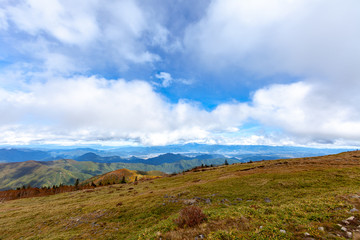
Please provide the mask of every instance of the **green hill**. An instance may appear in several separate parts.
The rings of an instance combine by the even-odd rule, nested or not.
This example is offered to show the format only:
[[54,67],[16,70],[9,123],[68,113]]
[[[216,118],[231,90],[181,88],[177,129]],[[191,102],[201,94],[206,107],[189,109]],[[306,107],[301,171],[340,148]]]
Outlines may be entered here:
[[[360,224],[360,182],[360,151],[320,157],[266,161],[209,168],[198,168],[185,173],[132,184],[120,184],[42,197],[14,200],[0,203],[0,239],[196,239],[348,239],[356,235]],[[179,211],[192,204],[201,208],[206,217],[205,221],[193,227],[181,227],[176,220],[179,216]]]
[[[182,160],[178,162],[170,163],[166,163],[159,165],[152,165],[140,163],[104,163],[67,160],[43,161],[32,161],[8,163],[0,163],[0,190],[12,189],[28,185],[29,184],[34,187],[50,186],[64,184],[74,184],[76,179],[83,181],[94,176],[125,168],[130,170],[145,171],[158,171],[167,173],[180,172],[202,164],[224,164],[224,158],[220,158],[218,159],[212,159],[200,160],[196,159],[190,160]],[[236,160],[228,159],[229,163],[237,162]]]
[[0,190],[15,188],[30,185],[36,187],[49,186],[63,184],[73,184],[77,178],[84,180],[102,172],[100,171],[112,171],[108,168],[100,168],[97,165],[90,162],[82,162],[81,164],[73,160],[58,160],[46,162],[30,161],[16,163],[4,163],[0,164]]
[[126,182],[126,183],[130,183],[134,182],[138,180],[145,180],[152,179],[160,177],[167,175],[163,173],[158,171],[151,171],[147,172],[141,171],[137,171],[125,169],[117,169],[119,170],[112,171],[101,175],[95,176],[84,181],[79,184],[84,185],[89,185],[93,183],[94,184],[98,186],[100,185],[102,186],[112,184],[118,184],[122,183],[123,177]]

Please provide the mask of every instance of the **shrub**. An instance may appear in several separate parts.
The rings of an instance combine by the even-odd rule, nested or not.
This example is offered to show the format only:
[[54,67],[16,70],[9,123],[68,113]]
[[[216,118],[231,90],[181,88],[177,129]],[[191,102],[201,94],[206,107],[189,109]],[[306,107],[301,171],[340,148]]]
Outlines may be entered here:
[[175,218],[175,223],[180,227],[182,228],[186,226],[191,227],[193,227],[199,224],[205,220],[206,218],[206,216],[199,207],[195,206],[189,206],[184,208],[180,211],[179,216],[176,220]]

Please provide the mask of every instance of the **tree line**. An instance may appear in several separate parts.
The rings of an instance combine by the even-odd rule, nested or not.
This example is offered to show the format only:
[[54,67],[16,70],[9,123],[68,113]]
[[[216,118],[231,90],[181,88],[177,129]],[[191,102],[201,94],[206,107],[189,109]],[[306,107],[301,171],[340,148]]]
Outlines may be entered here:
[[[87,184],[80,184],[79,179],[76,179],[74,185],[64,185],[64,184],[49,186],[44,186],[40,188],[36,187],[31,187],[30,183],[26,186],[24,185],[15,189],[0,191],[0,202],[10,200],[25,198],[37,197],[51,195],[68,192],[80,190],[91,189],[102,186],[111,185],[117,183],[105,183],[100,182],[97,186],[94,182]],[[125,176],[124,175],[120,183],[125,185],[127,182]],[[135,182],[137,183],[138,179],[136,175]]]
[[64,185],[64,184],[49,186],[44,186],[39,188],[37,187],[31,187],[30,185],[19,187],[16,189],[1,191],[0,192],[0,202],[3,201],[12,200],[21,198],[25,198],[43,196],[51,195],[61,193],[74,191],[79,190],[87,189],[91,189],[96,187],[96,185],[92,183],[88,185],[80,185],[79,180],[80,179],[76,179],[74,185]]

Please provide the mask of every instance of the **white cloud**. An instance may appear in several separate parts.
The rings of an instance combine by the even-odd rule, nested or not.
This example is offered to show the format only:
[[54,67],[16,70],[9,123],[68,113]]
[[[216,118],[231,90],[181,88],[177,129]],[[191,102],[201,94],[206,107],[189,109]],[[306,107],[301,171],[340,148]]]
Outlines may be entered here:
[[5,13],[5,11],[0,9],[0,30],[6,30],[8,28],[7,17]]
[[261,122],[269,126],[274,126],[284,130],[289,133],[314,140],[325,140],[329,141],[343,138],[355,140],[359,139],[360,133],[360,119],[358,118],[360,111],[359,107],[355,106],[347,105],[341,102],[332,102],[327,95],[322,95],[317,91],[316,87],[305,82],[299,82],[288,85],[274,85],[268,88],[259,90],[255,93],[253,100],[253,111],[252,116]]
[[[212,111],[206,111],[199,105],[189,101],[180,101],[176,104],[170,104],[146,82],[142,81],[108,80],[96,77],[74,77],[69,79],[57,78],[47,82],[24,84],[22,90],[12,90],[0,89],[0,111],[8,113],[0,119],[2,135],[0,139],[0,144],[21,144],[70,142],[79,143],[109,142],[120,141],[138,142],[147,145],[159,145],[188,142],[260,144],[307,144],[337,142],[344,142],[358,144],[360,132],[359,110],[349,106],[345,108],[336,104],[328,105],[326,95],[314,98],[315,87],[305,82],[300,82],[292,84],[274,85],[256,91],[251,102],[240,103],[236,102],[221,104]],[[244,133],[242,125],[250,121],[260,122],[265,127]],[[274,132],[266,131],[267,127],[278,129]]]
[[75,5],[69,1],[62,1],[52,0],[48,1],[44,0],[29,0],[27,1],[19,2],[13,6],[8,6],[7,11],[11,19],[20,29],[33,35],[39,35],[43,31],[54,37],[60,41],[69,44],[74,44],[81,45],[93,40],[99,32],[99,29],[96,21],[93,2],[85,1],[79,1]]
[[290,134],[297,141],[340,141],[339,139],[357,140],[360,136],[360,108],[358,104],[360,100],[358,92],[360,88],[360,69],[357,65],[360,55],[360,27],[360,16],[357,11],[360,7],[360,2],[355,0],[345,1],[335,0],[331,1],[321,0],[312,1],[308,0],[256,0],[252,1],[240,0],[214,0],[209,7],[205,16],[199,21],[188,28],[186,33],[185,44],[187,50],[199,65],[206,66],[208,70],[225,71],[229,69],[242,69],[263,78],[280,73],[303,80],[297,83],[279,84],[266,87],[255,92],[252,101],[248,104],[251,108],[249,117],[269,127],[274,127]]
[[154,82],[152,83],[156,86],[161,86],[165,88],[169,87],[171,84],[175,83],[179,83],[183,84],[188,85],[192,84],[194,82],[192,80],[180,78],[174,79],[171,75],[170,73],[165,72],[161,72],[157,74],[155,74],[155,76],[156,78],[162,81],[161,84]]
[[173,80],[173,79],[169,73],[165,72],[160,72],[160,73],[155,75],[155,77],[161,80],[162,82],[162,86],[165,87],[169,87],[171,83]]
[[[344,1],[336,0],[329,1],[325,0],[256,0],[252,1],[240,0],[214,0],[209,7],[205,16],[198,22],[189,27],[185,39],[186,50],[191,53],[196,63],[206,67],[210,71],[216,70],[243,69],[264,79],[268,76],[273,76],[280,73],[291,77],[305,79],[310,85],[315,85],[322,95],[331,95],[331,99],[335,99],[349,103],[348,95],[352,100],[352,106],[358,102],[355,91],[360,88],[360,68],[356,65],[360,57],[360,48],[358,42],[360,42],[360,16],[357,11],[360,7],[360,2],[355,0]],[[272,81],[277,81],[274,77]]]
[[3,132],[0,143],[36,142],[40,141],[49,142],[61,139],[65,141],[72,139],[79,141],[106,140],[106,141],[127,139],[138,141],[145,144],[167,144],[173,142],[198,138],[207,135],[212,125],[202,126],[204,120],[209,119],[209,113],[200,109],[195,105],[189,102],[180,102],[176,104],[170,104],[163,100],[162,96],[155,92],[149,84],[143,81],[108,80],[95,77],[76,77],[69,79],[55,79],[42,83],[32,83],[24,86],[22,91],[18,90],[13,91],[0,88],[0,108],[2,112],[7,112],[6,116],[2,117],[0,121]]
[[[63,57],[77,64],[75,66],[80,68],[76,72],[94,69],[113,67],[124,70],[131,64],[140,64],[156,62],[161,59],[159,55],[149,50],[149,47],[167,48],[171,45],[168,41],[169,31],[154,18],[154,13],[142,8],[138,2],[125,0],[115,2],[94,0],[89,1],[81,0],[75,4],[71,1],[48,0],[48,1],[25,0],[5,3],[0,13],[0,28],[5,29],[23,34],[24,37],[16,39],[9,38],[8,42],[2,44],[9,44],[17,53],[36,60],[47,63],[54,55]],[[55,71],[63,72],[63,65],[59,65]],[[38,49],[42,50],[38,55]]]
[[199,59],[211,69],[225,68],[234,66],[253,71],[259,74],[287,73],[297,76],[327,78],[350,81],[354,81],[354,77],[360,76],[359,68],[354,64],[360,55],[360,49],[357,44],[360,40],[360,16],[356,10],[360,7],[360,2],[355,0],[343,1],[335,0],[331,1],[321,0],[312,1],[308,0],[256,0],[252,1],[240,0],[214,0],[209,7],[206,15],[199,22],[188,28],[185,43],[190,52],[194,52],[194,58]]

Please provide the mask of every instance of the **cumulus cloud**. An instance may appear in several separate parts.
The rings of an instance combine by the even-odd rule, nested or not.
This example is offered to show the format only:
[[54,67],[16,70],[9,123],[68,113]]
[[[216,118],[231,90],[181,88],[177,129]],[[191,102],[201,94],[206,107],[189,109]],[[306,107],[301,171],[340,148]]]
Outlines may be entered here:
[[180,78],[174,79],[171,75],[170,73],[165,72],[161,72],[156,74],[155,73],[155,77],[161,81],[161,84],[157,83],[158,82],[154,82],[152,83],[156,86],[162,86],[162,87],[166,88],[168,87],[174,83],[179,83],[187,85],[189,85],[193,83],[192,80]]
[[[251,104],[251,118],[270,127],[275,127],[296,137],[326,142],[341,138],[354,140],[360,136],[360,108],[358,104],[360,99],[357,93],[360,87],[360,71],[356,64],[360,58],[360,47],[355,43],[360,41],[360,17],[356,10],[360,7],[360,3],[354,0],[344,1],[273,0],[269,1],[261,0],[248,1],[244,0],[213,0],[205,15],[201,20],[189,27],[184,41],[186,47],[198,64],[204,66],[210,71],[214,70],[221,71],[237,68],[263,78],[271,76],[276,83],[276,74],[286,74],[292,77],[288,84],[272,85],[255,91]],[[303,79],[293,84],[294,78]]]
[[357,106],[347,105],[341,102],[332,101],[325,96],[318,94],[316,87],[305,82],[299,82],[294,84],[284,85],[274,85],[268,88],[258,90],[255,94],[252,101],[253,109],[252,116],[259,121],[269,126],[275,126],[297,136],[305,138],[309,138],[314,141],[329,141],[339,139],[357,140],[360,135],[360,130],[359,109]]
[[[360,2],[352,0],[346,2],[337,0],[330,1],[320,0],[314,1],[304,0],[273,0],[269,1],[259,0],[250,1],[242,0],[214,0],[209,7],[205,16],[198,22],[188,27],[185,42],[188,50],[197,61],[209,69],[242,69],[264,78],[278,74],[286,74],[293,77],[302,79],[318,88],[316,92],[325,95],[333,95],[328,98],[345,100],[343,96],[355,95],[354,89],[359,89],[360,71],[356,64],[360,56],[360,49],[357,43],[360,39],[360,29],[356,26],[360,25],[360,17],[356,10],[360,7]],[[344,93],[338,92],[339,87]]]
[[183,140],[195,139],[207,136],[212,127],[211,123],[201,126],[207,120],[211,120],[210,113],[200,109],[194,103],[181,101],[176,104],[170,104],[165,101],[162,96],[155,92],[149,83],[142,81],[108,80],[95,77],[76,77],[69,79],[56,79],[43,83],[30,84],[24,87],[22,91],[18,90],[13,91],[0,88],[0,108],[2,112],[7,112],[6,116],[1,118],[0,122],[4,134],[1,140],[3,144],[14,142],[36,142],[40,141],[49,142],[59,139],[67,140],[76,139],[85,141],[98,140],[107,140],[106,141],[127,139],[151,145],[156,144],[160,145]]
[[[211,111],[206,111],[199,105],[190,101],[180,101],[175,104],[170,104],[145,81],[108,80],[94,77],[75,77],[68,79],[54,79],[48,82],[24,85],[23,90],[13,90],[0,89],[0,110],[7,113],[0,120],[2,134],[0,144],[22,144],[70,142],[77,143],[135,142],[146,145],[160,145],[189,142],[253,144],[304,144],[346,140],[355,143],[360,135],[360,122],[353,115],[355,111],[351,106],[344,108],[339,113],[339,106],[334,105],[330,106],[324,105],[323,98],[313,99],[312,94],[315,88],[307,83],[301,82],[288,85],[273,85],[259,90],[255,92],[251,101],[242,103],[236,102],[221,104]],[[279,133],[255,131],[243,132],[242,125],[250,121],[260,122],[262,126],[275,127],[284,131]],[[288,134],[294,134],[291,139]]]
[[356,10],[360,5],[359,1],[353,0],[344,2],[337,0],[330,1],[320,0],[315,1],[305,0],[273,0],[269,1],[261,0],[248,1],[244,0],[214,0],[209,7],[205,16],[198,22],[188,28],[185,40],[187,47],[194,53],[194,57],[211,68],[238,67],[254,71],[260,74],[271,74],[281,72],[285,72],[296,75],[310,75],[320,77],[334,77],[350,79],[360,74],[354,63],[359,58],[360,50],[356,43],[360,38],[360,31],[357,27],[360,23],[360,18]]
[[[21,39],[8,36],[2,44],[7,44],[20,54],[44,62],[48,61],[54,55],[61,55],[73,62],[81,70],[97,69],[97,70],[111,66],[120,69],[126,69],[131,64],[140,64],[156,62],[162,58],[156,53],[148,49],[152,47],[167,47],[169,31],[153,16],[154,13],[146,11],[137,1],[130,1],[124,0],[115,2],[105,1],[78,1],[75,6],[72,1],[60,1],[56,0],[40,1],[27,0],[25,1],[3,2],[3,8],[0,12],[0,29],[6,29],[10,32],[17,32],[24,35]],[[68,66],[58,65],[60,71]],[[40,49],[42,54],[34,54]]]
[[75,6],[69,7],[70,2],[65,1],[61,2],[56,0],[46,1],[38,1],[30,0],[21,2],[7,8],[8,15],[18,28],[30,34],[35,36],[44,32],[64,43],[71,44],[81,45],[93,40],[99,32],[99,29],[96,21],[94,9],[91,3],[87,4],[83,1],[78,2]]

